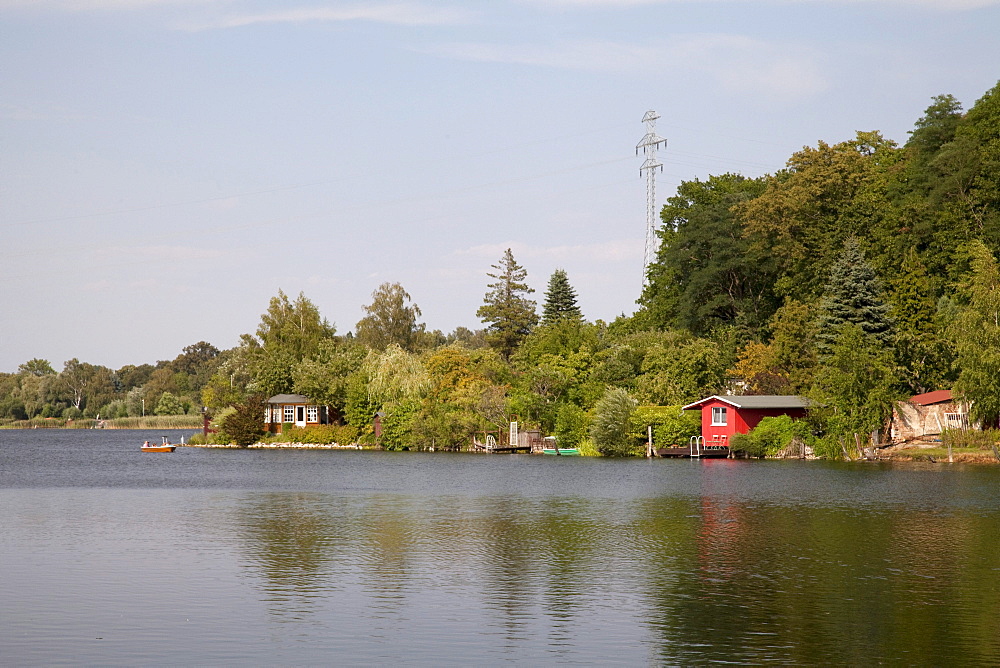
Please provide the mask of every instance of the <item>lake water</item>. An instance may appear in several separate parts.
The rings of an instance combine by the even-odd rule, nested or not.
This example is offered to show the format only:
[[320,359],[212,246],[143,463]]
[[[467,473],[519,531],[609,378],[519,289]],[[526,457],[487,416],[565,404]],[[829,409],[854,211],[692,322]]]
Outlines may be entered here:
[[5,665],[356,665],[583,664],[594,665],[791,664],[1000,665],[1000,468],[907,464],[596,459],[542,456],[180,448],[172,454],[140,453],[137,445],[166,431],[0,431],[0,661]]

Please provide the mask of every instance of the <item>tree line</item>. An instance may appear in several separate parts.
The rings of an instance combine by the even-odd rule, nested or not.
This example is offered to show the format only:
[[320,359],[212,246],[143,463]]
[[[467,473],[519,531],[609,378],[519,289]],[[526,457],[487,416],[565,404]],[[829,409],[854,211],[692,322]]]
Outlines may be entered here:
[[608,455],[636,452],[641,425],[654,424],[658,443],[676,442],[697,431],[697,421],[678,407],[710,394],[803,394],[813,402],[808,431],[820,453],[837,456],[836,439],[884,430],[894,400],[936,389],[951,389],[971,406],[973,419],[994,427],[1000,418],[1000,177],[1000,83],[967,110],[951,95],[937,95],[901,146],[871,130],[836,144],[820,142],[794,153],[783,170],[756,178],[730,173],[682,182],[661,210],[660,246],[634,314],[608,322],[586,320],[565,270],[554,270],[538,305],[524,269],[508,249],[486,275],[486,289],[475,329],[460,327],[450,334],[428,330],[414,301],[399,282],[379,285],[353,331],[340,335],[303,293],[293,300],[281,291],[272,298],[255,332],[243,335],[238,346],[221,352],[204,341],[188,347],[174,361],[112,370],[71,360],[57,373],[46,360],[29,360],[15,374],[0,374],[0,419],[190,412],[206,407],[216,415],[262,414],[261,399],[280,393],[298,393],[331,407],[342,438],[371,441],[373,414],[383,413],[382,447],[464,448],[478,435],[503,431],[512,419],[557,436],[564,447],[579,445]]
[[681,329],[718,341],[732,340],[734,377],[752,392],[809,394],[817,427],[829,433],[867,433],[886,425],[892,399],[948,387],[971,404],[972,418],[994,427],[1000,417],[1000,338],[996,253],[1000,240],[1000,84],[991,89],[966,112],[952,95],[937,95],[901,146],[875,132],[858,132],[854,138],[832,145],[822,142],[795,153],[781,172],[751,180],[732,173],[683,183],[662,210],[661,246],[635,317],[646,330]]

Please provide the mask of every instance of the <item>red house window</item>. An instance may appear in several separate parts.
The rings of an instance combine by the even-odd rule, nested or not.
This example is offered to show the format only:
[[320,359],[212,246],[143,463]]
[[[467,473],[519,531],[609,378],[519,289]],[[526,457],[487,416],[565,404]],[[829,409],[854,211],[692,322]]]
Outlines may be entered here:
[[727,415],[727,407],[712,407],[712,426],[724,426],[728,424]]

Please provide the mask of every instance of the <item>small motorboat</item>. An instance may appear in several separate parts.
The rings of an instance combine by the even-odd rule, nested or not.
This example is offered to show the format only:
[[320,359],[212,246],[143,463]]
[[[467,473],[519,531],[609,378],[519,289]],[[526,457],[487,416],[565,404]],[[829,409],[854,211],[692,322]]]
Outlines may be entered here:
[[162,437],[162,443],[158,445],[154,445],[147,441],[140,447],[143,452],[173,452],[177,446],[169,443],[167,437]]

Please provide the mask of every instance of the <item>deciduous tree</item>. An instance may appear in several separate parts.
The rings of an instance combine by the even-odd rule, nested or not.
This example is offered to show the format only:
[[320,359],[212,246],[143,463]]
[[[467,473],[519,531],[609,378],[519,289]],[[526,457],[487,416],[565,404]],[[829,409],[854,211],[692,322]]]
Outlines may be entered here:
[[405,291],[400,283],[385,283],[380,285],[372,294],[372,303],[364,308],[367,315],[356,324],[356,336],[360,342],[377,351],[385,350],[390,344],[395,344],[406,350],[413,351],[416,347],[418,336],[426,327],[422,324],[418,324],[417,319],[421,314],[419,307],[411,302],[411,296]]
[[300,362],[313,356],[318,352],[322,341],[335,336],[335,328],[322,317],[314,304],[302,294],[292,303],[280,289],[278,295],[270,300],[268,310],[263,314],[255,336],[246,334],[241,337],[241,356],[252,379],[251,392],[258,392],[267,396],[291,390],[294,383],[292,375],[293,367]]
[[755,328],[761,326],[775,309],[771,254],[751,246],[741,222],[734,213],[736,206],[758,197],[764,189],[764,181],[733,174],[725,174],[707,179],[683,182],[661,211],[662,226],[658,232],[662,241],[655,260],[648,269],[648,282],[638,302],[642,307],[639,316],[647,327],[661,329],[678,326],[702,335],[721,325],[738,324]]
[[891,413],[892,401],[898,398],[898,384],[890,351],[864,332],[860,325],[850,322],[838,329],[838,334],[817,373],[814,386],[810,395],[813,401],[812,415],[824,422],[827,432],[836,435],[866,435],[885,426]]
[[18,366],[18,372],[33,375],[39,377],[56,373],[49,362],[47,360],[35,358],[28,361]]
[[956,349],[956,362],[960,371],[954,389],[959,398],[970,403],[970,416],[988,426],[996,427],[1000,421],[1000,268],[994,256],[982,241],[974,241],[969,245],[972,273],[961,287],[961,297],[964,302],[949,330]]
[[805,147],[790,158],[786,169],[767,179],[767,187],[761,195],[739,206],[738,213],[750,238],[750,248],[755,254],[772,259],[777,273],[774,288],[778,296],[789,296],[803,302],[810,302],[820,295],[831,266],[839,255],[846,239],[859,231],[875,228],[889,209],[884,174],[902,158],[894,143],[875,132],[859,132],[855,139],[832,145],[820,141],[816,148]]

